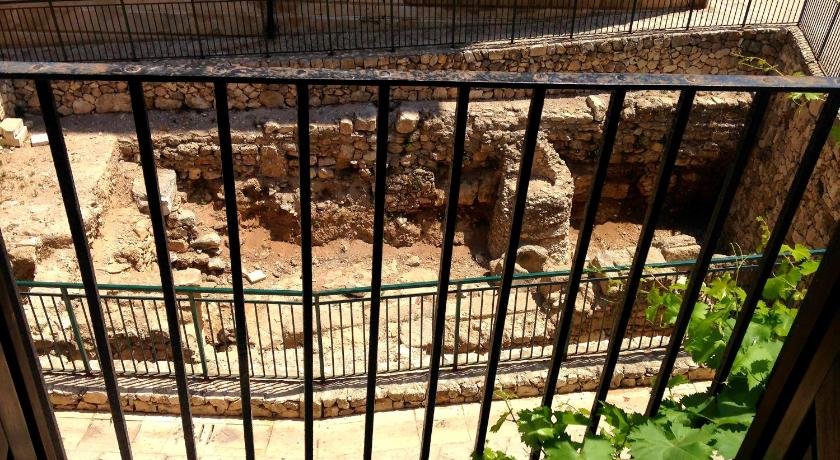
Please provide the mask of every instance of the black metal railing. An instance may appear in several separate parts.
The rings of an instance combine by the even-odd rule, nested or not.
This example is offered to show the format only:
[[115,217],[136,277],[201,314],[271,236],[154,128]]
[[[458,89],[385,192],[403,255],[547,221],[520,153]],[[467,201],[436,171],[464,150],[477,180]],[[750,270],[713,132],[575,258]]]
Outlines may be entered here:
[[592,6],[592,0],[482,1],[436,0],[326,0],[307,2],[292,0],[198,0],[146,2],[138,3],[119,0],[1,0],[0,5],[0,59],[24,61],[93,61],[179,58],[386,49],[425,46],[457,46],[486,41],[513,41],[543,36],[576,37],[640,32],[757,25],[797,24],[802,13],[804,0],[739,1],[725,0],[683,0],[627,1],[610,9]]
[[[526,123],[506,260],[515,261],[546,90],[594,90],[612,93],[603,143],[573,257],[559,327],[554,336],[548,382],[554,382],[567,354],[571,323],[592,231],[606,179],[605,173],[620,126],[621,105],[627,90],[680,91],[681,97],[662,158],[654,192],[647,209],[636,250],[609,339],[591,418],[593,427],[597,423],[626,334],[654,230],[658,224],[694,98],[698,91],[751,92],[755,94],[739,148],[730,166],[704,235],[700,256],[690,272],[682,307],[647,412],[656,413],[682,340],[693,304],[710,264],[747,161],[756,146],[771,95],[782,92],[810,92],[827,94],[768,240],[747,290],[747,294],[711,391],[719,391],[740,346],[765,283],[776,262],[781,247],[840,109],[840,79],[794,77],[610,74],[552,74],[441,72],[327,71],[172,65],[145,66],[0,63],[0,78],[34,79],[78,262],[87,307],[118,443],[124,458],[131,458],[131,448],[121,405],[116,371],[108,340],[107,324],[69,159],[51,85],[54,80],[92,80],[127,81],[132,92],[134,116],[157,251],[166,317],[183,424],[186,457],[196,459],[186,367],[182,354],[182,334],[167,247],[167,235],[157,187],[151,134],[141,92],[144,82],[202,82],[214,84],[229,236],[239,232],[228,109],[225,101],[228,83],[276,83],[297,85],[299,164],[309,165],[309,92],[313,85],[346,84],[372,85],[379,91],[375,208],[372,272],[373,293],[369,303],[368,362],[374,362],[381,341],[379,316],[382,310],[381,277],[387,166],[389,94],[393,86],[455,87],[464,95],[475,87],[531,89],[531,107]],[[303,356],[305,459],[314,458],[314,305],[312,279],[310,171],[299,167],[301,214]],[[420,458],[429,458],[445,325],[449,276],[457,214],[456,199],[448,199],[442,244],[425,415]],[[515,281],[513,262],[505,263],[497,290],[479,421],[474,440],[476,453],[484,450],[494,389]],[[254,436],[251,411],[247,316],[240,267],[243,262],[234,236],[229,246],[233,276],[233,304],[246,453],[248,459],[254,459]],[[448,198],[458,197],[460,166],[465,159],[464,139],[469,100],[459,97]],[[23,317],[24,311],[4,245],[0,244],[0,276],[4,311]],[[371,459],[377,366],[368,366],[365,457]],[[837,237],[825,257],[837,257]],[[544,402],[550,404],[554,391],[547,391]],[[51,431],[58,433],[53,419]],[[815,276],[824,277],[823,268]]]

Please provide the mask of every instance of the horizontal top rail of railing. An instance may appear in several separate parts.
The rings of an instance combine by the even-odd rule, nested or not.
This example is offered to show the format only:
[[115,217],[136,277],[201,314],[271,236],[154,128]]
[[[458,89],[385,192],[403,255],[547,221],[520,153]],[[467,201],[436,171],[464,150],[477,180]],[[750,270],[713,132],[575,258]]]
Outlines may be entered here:
[[[83,283],[27,280],[17,280],[18,286],[23,288],[84,289]],[[114,284],[97,284],[100,290],[111,291],[161,292],[161,286],[148,285]],[[565,269],[554,271],[514,274],[513,279],[518,281],[537,280],[545,278],[560,278],[570,276],[571,270]],[[220,287],[176,286],[174,291],[184,294],[233,294],[233,288]],[[712,258],[710,265],[726,265],[758,261],[762,258],[762,254],[749,254],[745,255],[721,256]],[[438,287],[438,280],[389,284],[381,286],[381,292]],[[246,288],[243,292],[247,295],[270,296],[303,296],[303,291],[298,290],[259,288]],[[371,292],[371,286],[355,286],[353,287],[326,289],[312,292],[317,296],[337,296]],[[684,260],[645,264],[645,270],[689,268],[697,264],[694,258]],[[484,283],[497,283],[503,279],[500,275],[473,277],[450,280],[449,286]],[[631,265],[618,265],[609,267],[584,269],[584,273],[616,273],[630,269]],[[812,249],[811,254],[815,256],[822,256],[826,249]]]
[[828,92],[840,89],[840,77],[720,75],[614,73],[520,73],[485,71],[417,71],[256,68],[244,66],[161,63],[147,65],[108,63],[95,64],[83,63],[0,62],[0,78],[25,79],[119,81],[263,83],[329,85],[351,81],[357,85],[373,85],[496,88],[591,89],[610,90],[620,88],[627,90],[672,90],[689,89],[697,91],[748,91],[765,90],[785,92]]

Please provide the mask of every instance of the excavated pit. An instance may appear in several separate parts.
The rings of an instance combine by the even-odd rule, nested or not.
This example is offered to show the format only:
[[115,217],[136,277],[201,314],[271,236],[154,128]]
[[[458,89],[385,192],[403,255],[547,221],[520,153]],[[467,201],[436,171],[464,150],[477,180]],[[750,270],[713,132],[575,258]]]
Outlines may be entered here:
[[[376,134],[375,105],[353,104],[312,110],[310,175],[312,179],[315,290],[369,286]],[[233,113],[232,132],[244,270],[251,288],[300,290],[298,173],[300,168],[293,109],[259,110]],[[452,144],[455,104],[448,102],[402,102],[390,108],[386,205],[384,283],[435,281]],[[175,281],[182,286],[230,286],[230,269],[218,142],[212,115],[205,113],[152,113],[153,137]],[[517,272],[542,272],[567,268],[601,141],[608,95],[573,96],[554,94],[546,101],[530,183]],[[470,103],[452,279],[499,273],[510,224],[528,104],[525,100]],[[628,264],[643,211],[652,189],[676,102],[676,94],[641,92],[628,94],[590,253],[596,266]],[[669,200],[649,263],[691,258],[699,247],[689,233],[700,222],[718,183],[711,173],[726,164],[734,151],[749,94],[699,94],[671,184]],[[98,202],[90,234],[100,283],[159,284],[136,140],[125,131],[113,137],[111,150],[98,160],[109,166],[88,185]],[[171,357],[162,300],[104,299],[114,357],[126,372],[168,368]],[[233,311],[229,296],[205,294],[180,301],[185,359],[196,369],[202,350],[211,375],[237,373]],[[299,307],[248,304],[249,348],[257,376],[295,376],[302,365],[303,321]],[[380,364],[389,369],[410,369],[429,365],[434,289],[398,289],[405,301],[388,305],[380,327],[386,335]],[[319,357],[324,356],[326,375],[354,374],[364,369],[368,303],[350,296],[332,295],[321,297]],[[523,359],[548,354],[558,315],[563,277],[539,279],[545,286],[516,289],[503,345]],[[444,350],[467,363],[480,361],[488,350],[495,294],[490,283],[474,283],[469,293],[449,299]],[[574,323],[573,344],[600,349],[611,326],[619,291],[604,281],[585,288]],[[31,302],[36,345],[52,367],[77,363],[82,356],[66,315],[52,315],[61,308]],[[72,252],[66,237],[64,246],[36,248],[39,260],[30,276],[37,280],[75,280]],[[665,332],[646,324],[640,307],[627,335],[654,345]],[[72,291],[69,303],[77,318],[87,317],[80,291]],[[82,324],[82,347],[90,360],[96,356],[88,325]],[[300,302],[293,296],[263,296],[260,301]],[[126,119],[105,116],[96,122],[124,123]],[[679,211],[688,207],[692,213],[690,220]]]

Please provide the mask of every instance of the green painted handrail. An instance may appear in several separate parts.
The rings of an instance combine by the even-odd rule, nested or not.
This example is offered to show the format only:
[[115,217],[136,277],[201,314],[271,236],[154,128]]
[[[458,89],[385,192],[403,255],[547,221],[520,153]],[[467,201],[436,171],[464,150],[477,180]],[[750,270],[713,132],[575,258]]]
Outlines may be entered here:
[[[79,283],[21,280],[17,280],[18,287],[35,288],[84,289],[83,284]],[[98,284],[100,290],[118,291],[161,292],[161,286],[150,285]],[[206,293],[233,294],[232,288],[218,287],[179,286],[174,289],[179,293]],[[387,291],[433,287],[437,286],[437,280],[382,285],[382,291]],[[358,293],[370,292],[371,286],[358,286],[360,287],[330,289],[313,292],[314,295],[322,296],[343,295]],[[292,290],[266,289],[244,289],[245,295],[302,296],[302,291]],[[513,279],[520,280],[568,276],[570,272],[569,269],[557,271],[515,274]],[[752,261],[760,259],[762,254],[751,254],[739,256],[725,256],[712,258],[711,264],[723,264]],[[465,284],[490,283],[501,281],[501,276],[484,276],[452,280],[449,284],[457,286]],[[696,261],[692,259],[676,261],[646,264],[645,269],[672,268],[685,267],[694,265]],[[631,265],[619,265],[617,266],[594,269],[586,269],[584,273],[609,273],[628,270]],[[821,255],[825,254],[825,249],[810,250],[812,255]]]

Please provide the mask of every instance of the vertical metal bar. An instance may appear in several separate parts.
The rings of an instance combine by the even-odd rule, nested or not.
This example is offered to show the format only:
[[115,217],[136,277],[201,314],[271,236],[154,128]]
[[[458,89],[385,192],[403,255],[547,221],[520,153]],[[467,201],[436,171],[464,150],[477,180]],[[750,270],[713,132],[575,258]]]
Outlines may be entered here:
[[202,375],[206,380],[209,376],[208,368],[207,366],[206,353],[204,347],[204,336],[201,325],[199,323],[198,317],[200,309],[197,306],[196,300],[195,298],[197,293],[191,292],[188,295],[188,299],[192,316],[192,320],[200,358],[200,363],[202,370]]
[[460,342],[460,326],[461,318],[460,320],[461,307],[462,287],[462,283],[458,283],[456,287],[455,319],[454,330],[453,353],[453,364],[452,369],[457,371],[458,363],[458,358]]
[[124,0],[120,0],[120,2],[124,23],[125,21],[131,52],[131,57],[132,61],[137,60],[137,55],[133,36],[131,27],[125,5]]
[[62,61],[68,61],[68,56],[67,52],[66,45],[62,37],[62,35],[54,8],[53,1],[49,0],[48,5],[57,38],[59,42],[62,53]]
[[750,323],[758,302],[761,299],[764,285],[774,268],[779,251],[784,241],[824,145],[828,139],[840,106],[840,92],[831,92],[824,104],[808,144],[798,166],[772,232],[767,242],[758,270],[740,311],[719,366],[709,390],[712,395],[718,393],[724,386]]
[[254,460],[255,455],[248,356],[249,347],[243,283],[241,251],[232,146],[228,105],[227,84],[218,80],[214,85],[215,100],[224,192],[229,252],[230,250],[234,315],[239,371],[240,394],[242,403],[242,413],[246,460]]
[[[745,13],[742,22],[741,26],[744,27],[746,26],[750,12],[751,12],[752,0],[748,0],[745,10]],[[804,5],[803,8],[804,10]]]
[[[314,296],[314,310],[316,325],[315,325],[317,334],[318,346],[320,377],[322,383],[326,382],[324,358],[323,353],[323,342],[322,329],[320,305],[320,296],[316,293]],[[355,357],[354,362],[355,364]]]
[[166,227],[162,206],[150,127],[145,105],[142,82],[132,79],[128,84],[146,192],[150,218],[152,225],[164,304],[174,367],[186,453],[188,459],[193,460],[197,458],[190,405],[190,398],[187,383],[181,335],[179,328],[178,308],[167,238]]
[[[592,185],[584,212],[584,217],[580,227],[565,298],[559,326],[554,340],[551,364],[546,379],[546,390],[543,396],[542,406],[551,407],[561,365],[566,358],[568,343],[570,338],[575,305],[586,260],[587,253],[591,238],[607,174],[608,167],[612,156],[626,94],[625,90],[619,89],[614,91],[610,99],[603,141]],[[532,458],[540,452],[532,452]]]
[[628,33],[632,34],[633,32],[633,26],[635,19],[637,8],[637,6],[638,0],[633,0],[632,8],[631,11],[631,15],[629,23],[629,29]]
[[535,87],[533,92],[528,115],[517,183],[517,189],[508,245],[504,260],[503,273],[495,314],[496,318],[492,333],[492,341],[484,383],[484,389],[478,423],[473,454],[478,456],[483,452],[500,356],[510,293],[512,285],[515,264],[523,223],[528,189],[546,91],[544,87]]
[[574,0],[572,14],[571,27],[570,34],[570,38],[574,38],[575,25],[577,17],[578,9],[578,1],[580,0]]
[[828,41],[840,15],[840,2],[837,2],[833,16],[822,43],[816,55],[816,59],[819,60],[821,59]]
[[682,342],[703,282],[707,273],[711,259],[716,249],[734,198],[752,152],[757,142],[769,103],[771,95],[769,91],[761,91],[756,94],[745,124],[746,128],[742,136],[735,160],[723,182],[720,194],[706,229],[703,245],[690,275],[671,337],[647,406],[646,414],[652,417],[657,413],[666,389],[676,358],[682,347]]
[[[797,434],[811,407],[821,402],[820,393],[831,387],[826,378],[837,365],[837,357],[840,351],[840,304],[840,227],[835,227],[834,233],[820,267],[814,277],[768,380],[767,388],[758,405],[755,419],[746,434],[736,458],[802,458],[806,457],[789,455],[792,444],[796,444]],[[823,433],[830,433],[831,429],[823,427]],[[832,410],[831,406],[823,407],[828,411]],[[836,395],[837,388],[833,388]]]
[[33,343],[28,322],[24,310],[3,236],[0,229],[0,328],[3,332],[0,336],[0,353],[16,357],[16,363],[9,367],[9,374],[20,394],[21,398],[21,407],[30,436],[37,441],[32,443],[38,458],[55,458],[61,460],[67,458],[55,416],[48,398],[40,364]]
[[691,21],[693,16],[694,8],[695,10],[694,0],[691,0],[691,3],[689,7],[689,12],[685,29],[688,30],[690,29]]
[[332,35],[332,21],[330,7],[331,2],[327,1],[329,2],[325,2],[326,13],[327,19],[327,26],[328,48],[328,52],[333,55],[334,49]]
[[199,19],[196,8],[195,4],[195,0],[190,0],[193,18],[193,24],[195,31],[199,47],[199,54],[202,59],[206,56],[204,49],[203,39],[200,31],[199,24]]
[[677,114],[669,136],[661,164],[656,188],[648,206],[625,290],[623,302],[617,319],[614,324],[608,347],[606,361],[604,365],[591,412],[588,433],[594,433],[600,418],[601,404],[605,401],[621,349],[622,344],[636,298],[644,267],[657,224],[667,193],[671,177],[691,111],[696,91],[691,88],[681,92],[677,108]]
[[296,87],[297,93],[297,115],[299,168],[301,243],[302,290],[304,347],[304,414],[305,442],[304,447],[306,460],[312,460],[314,456],[314,405],[313,382],[313,324],[312,243],[311,194],[310,159],[310,137],[309,86],[304,83],[298,83]]
[[61,293],[61,297],[68,315],[68,318],[73,332],[74,338],[78,347],[85,371],[89,374],[91,373],[91,369],[88,357],[85,350],[78,322],[70,300],[66,286],[62,286],[60,289]]
[[376,123],[377,128],[374,203],[373,239],[371,281],[370,319],[368,369],[363,458],[369,460],[372,455],[376,379],[378,358],[379,327],[382,275],[386,181],[387,170],[390,97],[390,85],[383,84],[378,86],[378,107]]
[[391,51],[395,51],[396,47],[394,32],[395,25],[394,27],[395,16],[394,12],[395,8],[394,4],[394,0],[389,0],[390,10],[390,19],[389,23],[390,29],[390,35]]
[[510,34],[510,43],[513,44],[515,40],[516,32],[516,23],[518,8],[519,0],[515,0],[512,9],[512,18]]
[[264,32],[266,39],[270,40],[276,38],[276,27],[274,15],[275,7],[275,0],[266,0],[266,6],[265,27]]
[[[444,332],[447,300],[451,270],[460,189],[462,165],[464,157],[470,86],[462,86],[458,88],[452,162],[450,171],[443,239],[441,243],[441,255],[438,280],[432,347],[430,361],[429,382],[426,395],[426,404],[421,445],[421,460],[429,459],[441,358]],[[460,301],[461,286],[459,282],[458,287],[458,305]],[[457,364],[457,338],[455,352]],[[456,311],[456,318],[460,314]]]
[[123,415],[111,352],[106,329],[90,251],[70,163],[56,108],[50,80],[37,79],[35,83],[39,101],[63,203],[67,216],[82,281],[84,286],[98,353],[100,367],[102,371],[119,449],[124,460],[130,460],[132,456],[125,420]]
[[450,46],[455,49],[456,44],[455,40],[456,28],[456,17],[458,10],[459,4],[459,0],[453,0],[451,19],[450,40]]

